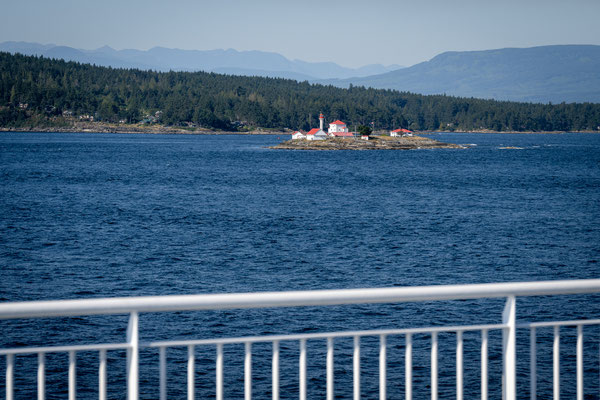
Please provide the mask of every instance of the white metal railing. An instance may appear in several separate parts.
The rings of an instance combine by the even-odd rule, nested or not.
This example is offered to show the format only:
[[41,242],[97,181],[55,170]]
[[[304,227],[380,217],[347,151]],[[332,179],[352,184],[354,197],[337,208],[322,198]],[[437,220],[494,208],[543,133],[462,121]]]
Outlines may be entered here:
[[[369,289],[334,290],[144,297],[0,303],[0,319],[6,319],[105,314],[129,314],[126,343],[118,343],[0,349],[0,356],[6,357],[6,400],[14,400],[14,356],[25,354],[38,354],[37,380],[38,400],[45,399],[45,354],[58,352],[69,354],[68,384],[70,400],[76,399],[76,354],[83,351],[97,351],[99,355],[98,382],[100,400],[106,399],[106,351],[121,349],[127,349],[127,387],[129,400],[138,399],[139,348],[159,348],[159,391],[161,399],[166,399],[167,375],[166,349],[172,347],[187,347],[187,393],[190,400],[195,397],[195,346],[214,346],[216,350],[216,399],[223,400],[223,346],[233,344],[244,344],[244,390],[246,399],[252,398],[252,344],[261,342],[272,343],[272,398],[279,399],[280,365],[280,341],[298,341],[300,346],[299,359],[299,398],[303,400],[307,398],[307,357],[306,344],[308,340],[326,339],[326,399],[334,399],[334,341],[340,338],[353,338],[353,399],[358,400],[361,394],[360,343],[363,336],[379,337],[379,398],[385,400],[387,387],[387,336],[402,335],[405,340],[405,399],[412,399],[413,368],[412,363],[412,340],[414,334],[429,334],[431,338],[431,399],[438,400],[438,334],[442,332],[456,333],[456,399],[463,400],[463,333],[467,331],[481,331],[481,398],[486,400],[488,396],[488,331],[501,329],[503,337],[503,399],[516,400],[516,336],[518,328],[528,328],[530,332],[530,387],[531,399],[536,399],[536,328],[554,327],[553,358],[553,387],[554,399],[558,400],[560,393],[560,326],[577,326],[576,363],[577,399],[583,399],[583,326],[588,325],[600,325],[600,319],[565,321],[516,323],[516,297],[523,296],[600,293],[600,279],[586,280],[503,283]],[[444,300],[473,299],[479,298],[506,298],[502,322],[497,324],[334,332],[193,340],[139,342],[139,313],[192,310],[215,310],[245,308],[293,307],[325,305],[408,302]]]

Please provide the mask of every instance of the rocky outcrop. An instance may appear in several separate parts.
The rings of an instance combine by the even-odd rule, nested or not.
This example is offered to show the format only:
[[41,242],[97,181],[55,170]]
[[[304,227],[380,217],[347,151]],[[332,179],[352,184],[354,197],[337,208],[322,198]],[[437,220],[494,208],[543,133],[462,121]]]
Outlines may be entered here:
[[363,140],[359,138],[335,138],[318,141],[310,141],[302,139],[296,140],[288,140],[270,148],[275,149],[298,150],[401,150],[424,149],[447,148],[465,148],[459,145],[440,142],[432,139],[419,136],[404,137],[374,136],[367,140]]

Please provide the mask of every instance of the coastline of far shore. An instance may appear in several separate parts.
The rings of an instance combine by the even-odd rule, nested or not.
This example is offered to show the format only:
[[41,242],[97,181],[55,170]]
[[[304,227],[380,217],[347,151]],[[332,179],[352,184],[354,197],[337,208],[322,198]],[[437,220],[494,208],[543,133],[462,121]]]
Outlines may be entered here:
[[44,126],[22,127],[0,127],[0,132],[31,132],[54,133],[105,133],[128,134],[171,134],[194,135],[229,135],[233,134],[238,135],[291,135],[292,132],[270,129],[257,129],[246,131],[233,131],[213,130],[205,128],[191,127],[183,127],[156,125],[130,124],[116,124],[88,122],[76,123],[70,126]]
[[[290,130],[282,130],[266,128],[258,128],[246,131],[229,131],[195,127],[182,127],[158,125],[136,124],[122,124],[98,122],[76,122],[69,126],[39,126],[17,127],[0,127],[0,132],[32,132],[55,133],[107,133],[130,134],[175,134],[198,135],[290,135],[294,132]],[[497,131],[484,129],[476,130],[446,131],[442,130],[438,131],[414,131],[420,135],[428,135],[440,133],[459,133],[498,134],[551,134],[574,133],[600,133],[600,130],[566,131]],[[373,132],[373,136],[386,135],[390,133],[386,130]]]

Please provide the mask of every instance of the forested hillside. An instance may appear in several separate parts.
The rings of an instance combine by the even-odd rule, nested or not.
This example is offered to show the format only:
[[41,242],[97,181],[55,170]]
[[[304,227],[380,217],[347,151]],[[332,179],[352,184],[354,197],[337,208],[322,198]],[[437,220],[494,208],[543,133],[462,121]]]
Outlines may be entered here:
[[318,125],[317,114],[323,111],[328,121],[340,119],[351,125],[374,122],[376,129],[406,127],[418,130],[476,130],[480,129],[520,131],[562,131],[595,130],[600,126],[600,103],[546,105],[459,98],[444,96],[426,96],[390,90],[366,89],[362,87],[338,88],[280,79],[221,75],[212,73],[158,72],[107,68],[36,57],[0,53],[0,127],[39,126],[65,123],[82,116],[93,116],[96,121],[136,123],[144,120],[169,125],[194,125],[215,129],[236,130],[254,127],[304,129]]

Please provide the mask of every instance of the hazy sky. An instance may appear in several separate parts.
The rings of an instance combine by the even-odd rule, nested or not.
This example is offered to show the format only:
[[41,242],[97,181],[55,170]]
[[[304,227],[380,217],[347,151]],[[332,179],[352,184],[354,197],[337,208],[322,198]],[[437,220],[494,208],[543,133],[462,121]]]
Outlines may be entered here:
[[396,0],[323,0],[319,1],[307,0],[222,0],[218,1],[190,0],[17,0],[0,0],[2,15],[0,27],[0,41],[25,41],[57,44],[86,49],[91,49],[107,45],[117,49],[132,48],[145,50],[155,46],[174,48],[207,50],[220,48],[273,51],[292,59],[311,61],[333,61],[345,66],[355,67],[372,63],[410,65],[427,60],[444,51],[457,50],[478,50],[508,47],[525,47],[553,44],[600,44],[600,0]]

